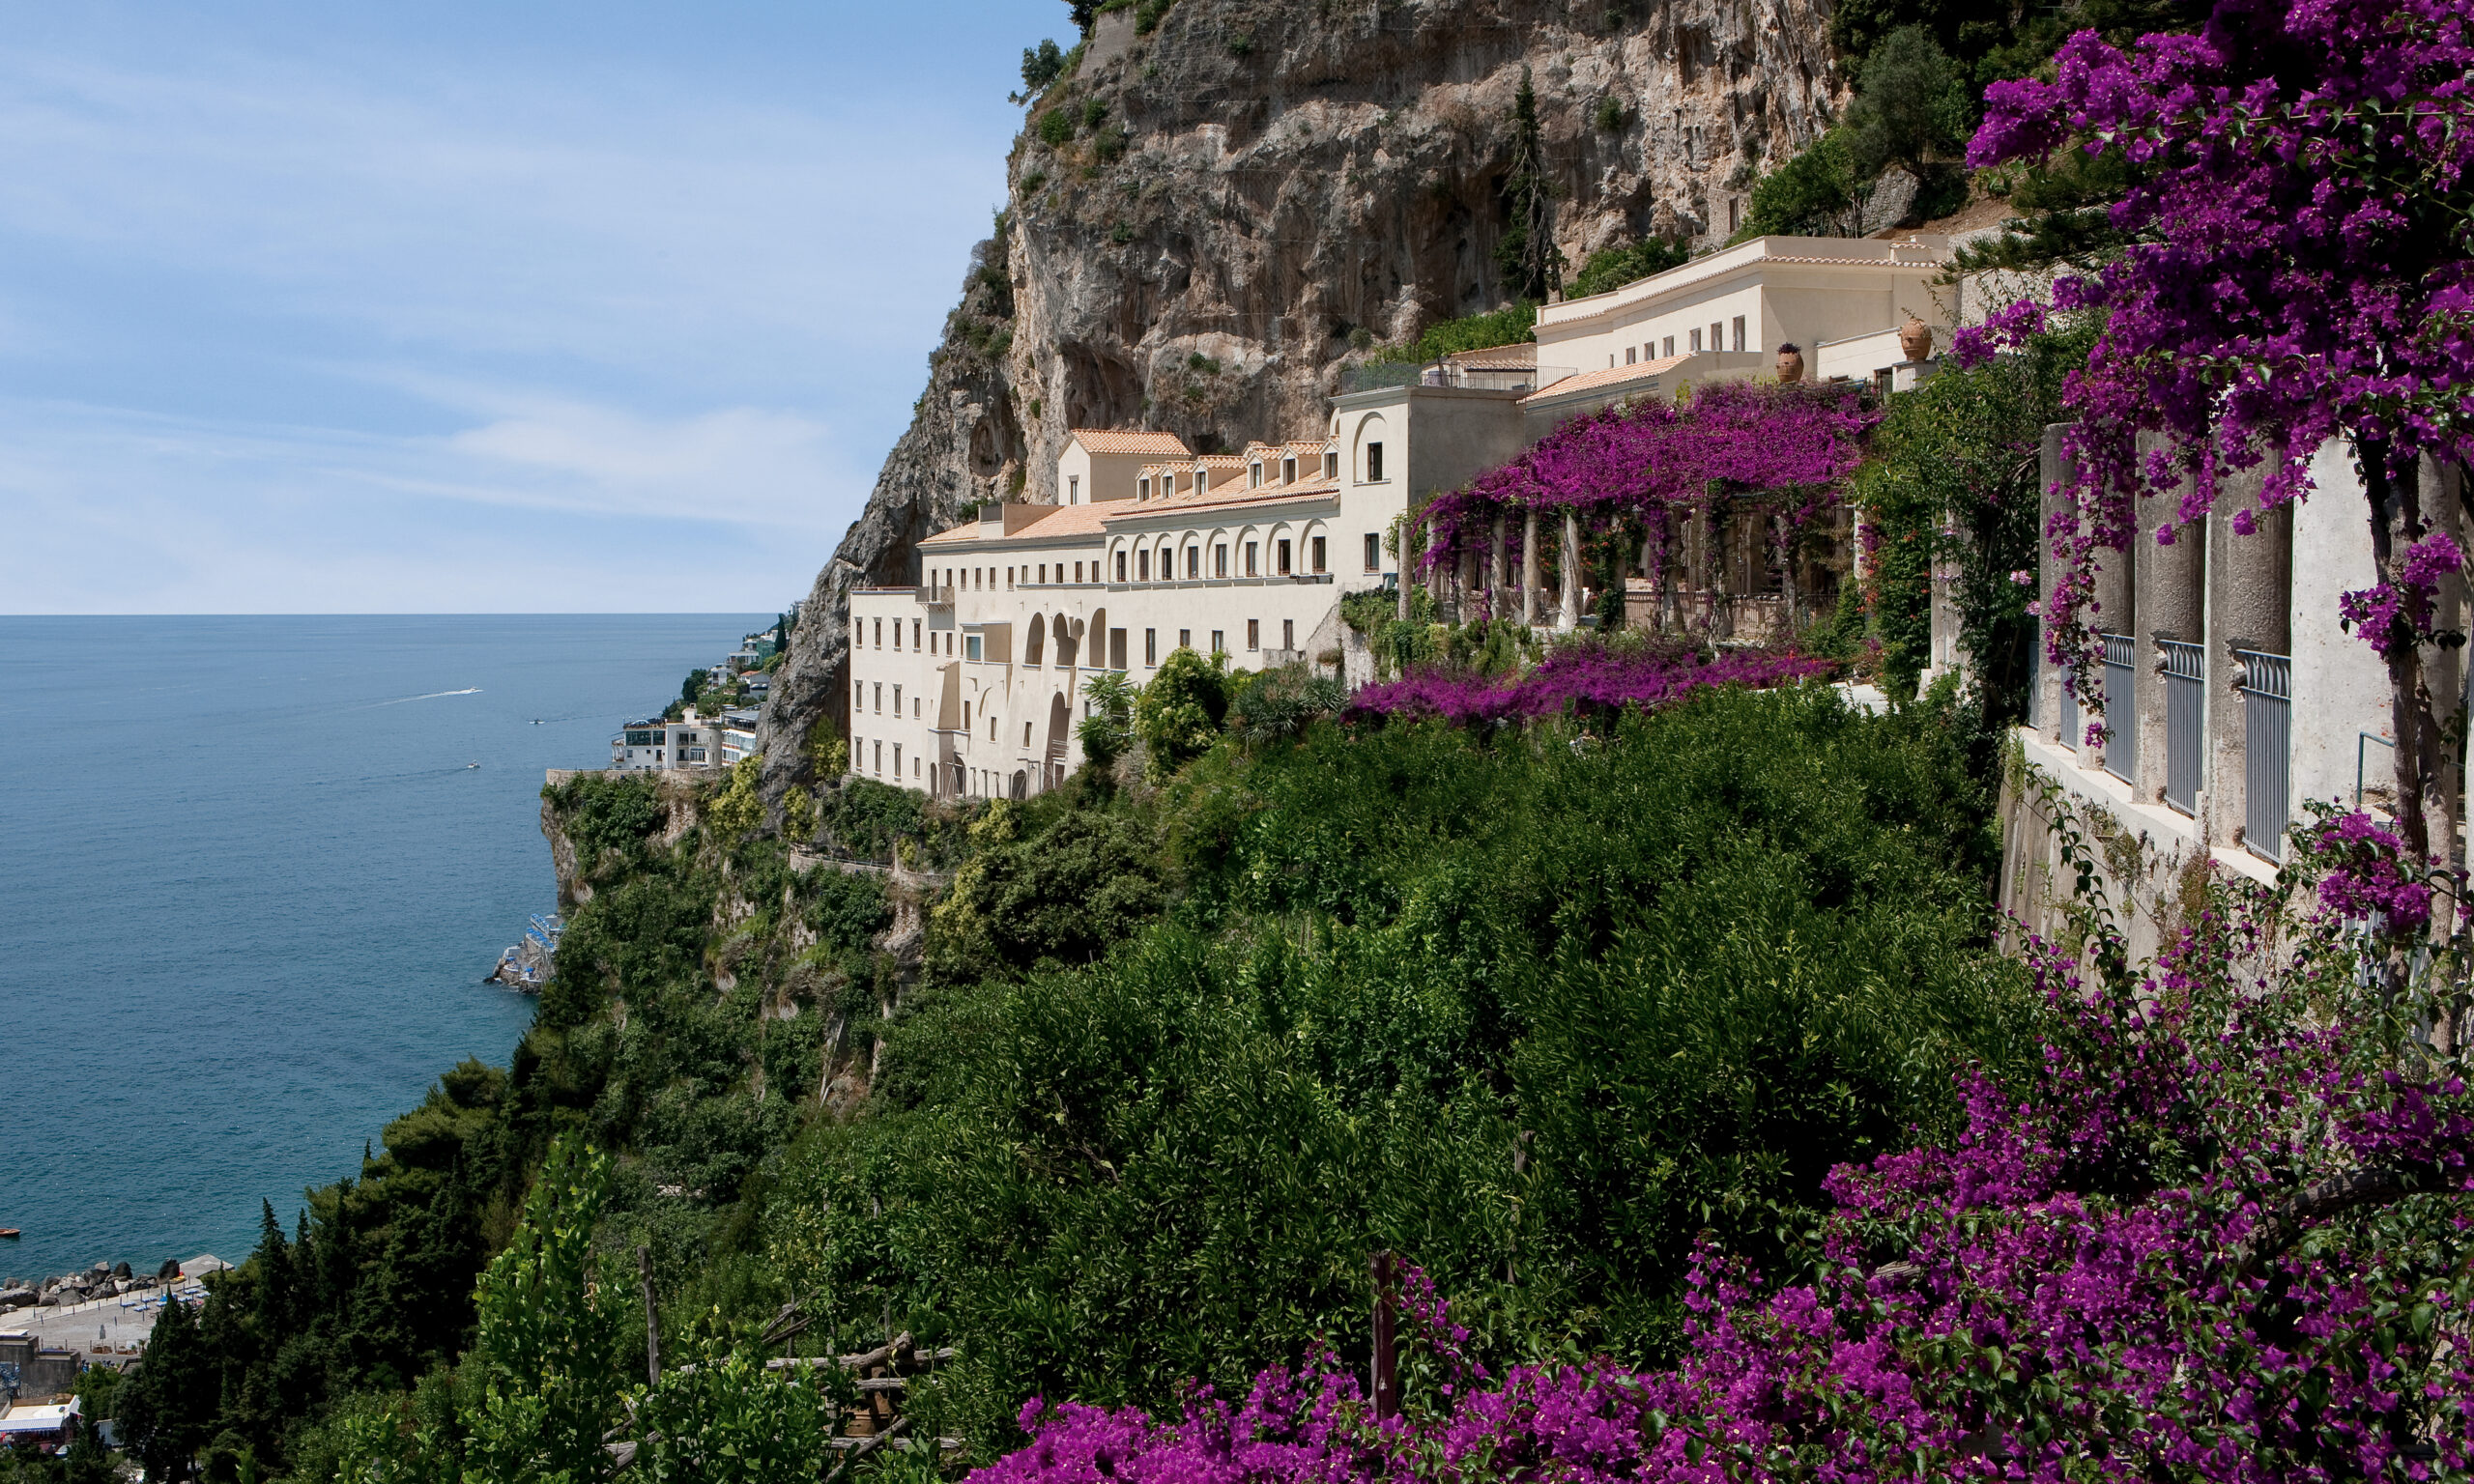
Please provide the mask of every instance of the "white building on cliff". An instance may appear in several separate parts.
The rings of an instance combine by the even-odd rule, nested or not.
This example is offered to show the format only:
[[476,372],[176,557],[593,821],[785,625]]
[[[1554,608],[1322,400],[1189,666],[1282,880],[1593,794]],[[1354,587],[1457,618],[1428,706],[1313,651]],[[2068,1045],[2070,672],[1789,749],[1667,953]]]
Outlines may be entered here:
[[[850,594],[850,772],[943,796],[1018,797],[1052,786],[1081,761],[1074,727],[1087,711],[1082,683],[1103,669],[1144,682],[1176,647],[1224,653],[1241,670],[1324,660],[1342,648],[1340,599],[1398,583],[1398,557],[1387,536],[1412,505],[1509,461],[1567,419],[1628,399],[1673,396],[1693,383],[1774,375],[1780,344],[1799,344],[1813,374],[1892,388],[1931,371],[1902,358],[1897,328],[1913,315],[1947,334],[1933,282],[1948,253],[1948,240],[1757,239],[1602,295],[1545,306],[1531,345],[1452,357],[1335,397],[1316,436],[1198,456],[1171,434],[1074,430],[1057,464],[1056,504],[987,503],[977,519],[921,541],[915,584]],[[1578,597],[1563,602],[1550,620],[1565,629],[1580,620]]]

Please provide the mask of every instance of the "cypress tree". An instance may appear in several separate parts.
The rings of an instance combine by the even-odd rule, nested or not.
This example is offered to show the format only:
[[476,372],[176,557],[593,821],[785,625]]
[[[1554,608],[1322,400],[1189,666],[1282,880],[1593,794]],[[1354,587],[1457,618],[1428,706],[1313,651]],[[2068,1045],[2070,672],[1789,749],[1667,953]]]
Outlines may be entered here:
[[1554,243],[1551,181],[1546,173],[1531,70],[1525,68],[1514,106],[1510,168],[1505,189],[1510,221],[1496,251],[1506,286],[1518,299],[1539,301],[1562,290],[1564,259]]

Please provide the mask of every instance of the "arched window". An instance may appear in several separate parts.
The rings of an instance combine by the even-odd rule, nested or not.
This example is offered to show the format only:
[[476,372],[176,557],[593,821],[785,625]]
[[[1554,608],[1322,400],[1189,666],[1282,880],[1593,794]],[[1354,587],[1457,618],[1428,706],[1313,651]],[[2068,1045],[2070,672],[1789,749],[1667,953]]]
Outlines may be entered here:
[[1025,664],[1036,667],[1043,662],[1045,629],[1041,617],[1035,614],[1029,618],[1026,630],[1026,647],[1024,657]]

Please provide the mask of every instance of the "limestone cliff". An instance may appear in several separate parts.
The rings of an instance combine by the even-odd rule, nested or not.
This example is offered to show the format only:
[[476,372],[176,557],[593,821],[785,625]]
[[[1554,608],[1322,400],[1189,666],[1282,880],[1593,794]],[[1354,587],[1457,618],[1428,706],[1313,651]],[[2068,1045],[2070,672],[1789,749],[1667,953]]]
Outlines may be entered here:
[[1731,232],[1755,175],[1813,138],[1840,99],[1825,36],[1827,0],[1179,0],[1149,35],[1136,35],[1130,10],[1103,16],[1075,69],[1034,102],[1010,158],[1008,212],[975,256],[912,424],[888,458],[865,511],[819,577],[767,708],[766,795],[806,780],[803,739],[820,715],[843,722],[846,594],[853,585],[914,580],[913,545],[986,499],[1053,499],[1053,464],[1072,426],[1165,428],[1201,449],[1313,432],[1353,351],[1507,301],[1496,262],[1513,97],[1525,69],[1534,77],[1556,200],[1557,243],[1575,267],[1592,251],[1655,233],[1709,246]]

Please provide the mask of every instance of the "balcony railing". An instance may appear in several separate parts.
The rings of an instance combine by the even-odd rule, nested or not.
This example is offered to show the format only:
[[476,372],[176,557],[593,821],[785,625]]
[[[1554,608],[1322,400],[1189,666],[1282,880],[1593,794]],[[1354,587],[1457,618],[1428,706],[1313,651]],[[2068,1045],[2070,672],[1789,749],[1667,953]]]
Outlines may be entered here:
[[2137,760],[2137,716],[2134,693],[2135,642],[2129,635],[2106,634],[2101,636],[2104,648],[2103,671],[2107,736],[2103,760],[2104,770],[2127,782],[2133,779]]
[[2245,844],[2256,854],[2281,863],[2289,807],[2291,716],[2291,660],[2287,656],[2236,649],[2233,656],[2243,669],[2241,687],[2245,704]]
[[2187,814],[2196,814],[2196,792],[2201,779],[2204,722],[2204,651],[2200,644],[2160,639],[2167,719],[2167,757],[2166,803]]
[[951,608],[955,600],[955,589],[953,585],[923,585],[913,589],[915,600],[921,605],[931,608]]

